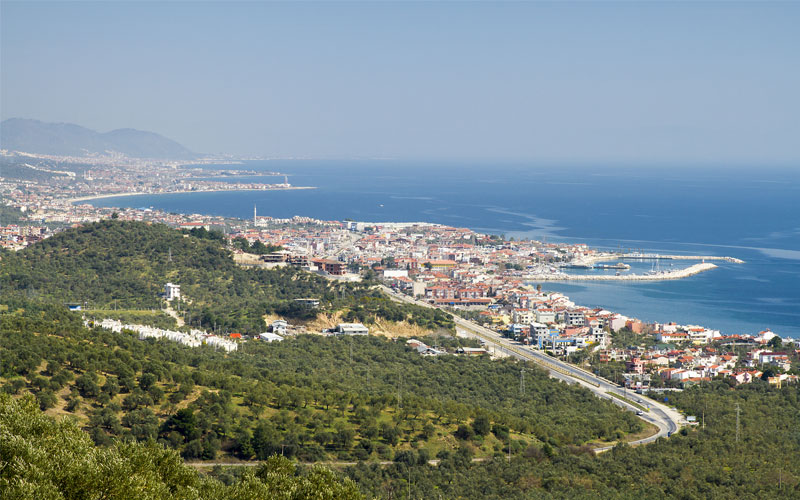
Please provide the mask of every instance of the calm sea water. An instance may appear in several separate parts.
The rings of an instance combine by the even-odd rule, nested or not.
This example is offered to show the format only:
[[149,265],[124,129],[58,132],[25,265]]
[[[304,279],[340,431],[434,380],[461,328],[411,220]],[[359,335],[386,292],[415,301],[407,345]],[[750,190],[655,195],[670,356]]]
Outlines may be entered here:
[[103,206],[152,207],[179,213],[203,213],[250,218],[255,203],[259,214],[280,217],[300,215],[329,220],[392,221],[426,221],[472,228],[478,231],[557,241],[583,242],[604,248],[627,248],[692,255],[728,255],[747,261],[742,265],[719,263],[719,268],[687,279],[663,282],[545,283],[544,288],[565,292],[580,305],[600,306],[648,321],[695,323],[733,333],[754,333],[769,327],[783,337],[800,337],[800,169],[703,169],[588,167],[556,168],[525,165],[492,165],[434,164],[387,161],[271,161],[247,163],[250,169],[289,173],[291,184],[317,186],[316,190],[294,191],[202,193],[111,198],[93,202]]

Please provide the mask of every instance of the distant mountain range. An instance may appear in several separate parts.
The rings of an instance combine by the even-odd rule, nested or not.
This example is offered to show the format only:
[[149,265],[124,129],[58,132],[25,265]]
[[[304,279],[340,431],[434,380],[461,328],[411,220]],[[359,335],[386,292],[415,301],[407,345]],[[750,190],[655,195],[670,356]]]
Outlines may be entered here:
[[99,153],[116,152],[130,157],[143,158],[176,159],[189,160],[200,156],[177,142],[155,133],[126,128],[102,133],[70,123],[48,123],[31,119],[11,118],[0,123],[0,148],[9,150],[50,155],[83,156]]

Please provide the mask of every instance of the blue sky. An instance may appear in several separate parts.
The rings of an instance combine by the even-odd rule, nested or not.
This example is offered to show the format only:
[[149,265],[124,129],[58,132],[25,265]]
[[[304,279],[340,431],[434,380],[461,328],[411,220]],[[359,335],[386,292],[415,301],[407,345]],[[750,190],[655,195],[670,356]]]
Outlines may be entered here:
[[124,127],[156,131],[201,152],[263,155],[278,157],[372,157],[561,163],[800,165],[800,62],[800,2],[636,3],[296,3],[2,2],[1,118],[22,117],[77,123],[101,131]]

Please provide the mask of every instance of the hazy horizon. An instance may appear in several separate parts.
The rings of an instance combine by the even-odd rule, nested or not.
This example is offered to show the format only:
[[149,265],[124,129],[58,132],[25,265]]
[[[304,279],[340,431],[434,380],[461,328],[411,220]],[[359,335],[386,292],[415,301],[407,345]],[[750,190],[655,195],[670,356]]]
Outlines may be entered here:
[[16,117],[76,124],[102,132],[123,127],[157,132],[198,152],[270,157],[371,158],[521,162],[559,164],[796,165],[800,160],[796,140],[800,135],[800,69],[796,62],[800,5],[785,3],[633,4],[629,3],[505,4],[462,3],[43,3],[2,2],[0,119]]

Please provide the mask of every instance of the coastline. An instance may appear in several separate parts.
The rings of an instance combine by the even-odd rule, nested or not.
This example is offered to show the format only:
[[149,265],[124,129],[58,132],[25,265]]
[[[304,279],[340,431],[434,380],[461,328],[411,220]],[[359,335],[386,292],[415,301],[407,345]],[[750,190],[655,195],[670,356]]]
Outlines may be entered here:
[[109,193],[71,198],[67,198],[63,201],[73,204],[86,201],[101,199],[146,195],[158,195],[177,194],[200,193],[223,192],[258,191],[273,191],[296,190],[301,190],[318,189],[314,186],[290,186],[292,187],[263,189],[250,188],[232,189],[195,190],[188,190],[161,192],[154,193],[150,192],[137,192],[115,193]]

